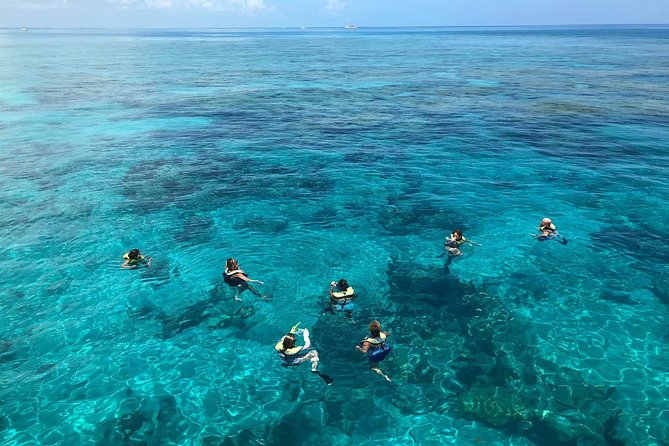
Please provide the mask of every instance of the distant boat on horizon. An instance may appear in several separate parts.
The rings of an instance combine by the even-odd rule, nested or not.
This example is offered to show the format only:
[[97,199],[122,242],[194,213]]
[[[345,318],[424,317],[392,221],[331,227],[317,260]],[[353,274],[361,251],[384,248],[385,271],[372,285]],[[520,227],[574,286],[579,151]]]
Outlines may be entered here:
[[346,29],[356,29],[358,28],[357,25],[353,24],[349,24],[344,27]]
[[28,31],[28,28],[24,27],[23,28],[22,26],[21,31]]

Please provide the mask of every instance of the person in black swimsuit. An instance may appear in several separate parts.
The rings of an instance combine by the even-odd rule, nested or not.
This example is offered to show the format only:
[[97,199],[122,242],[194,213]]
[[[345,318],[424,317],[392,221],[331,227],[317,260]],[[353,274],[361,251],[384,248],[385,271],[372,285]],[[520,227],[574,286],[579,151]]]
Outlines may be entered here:
[[228,258],[226,262],[226,267],[223,274],[223,277],[226,284],[231,287],[236,287],[240,289],[235,296],[235,300],[242,301],[242,299],[238,296],[247,289],[257,296],[261,298],[264,296],[249,284],[252,282],[263,285],[262,281],[249,278],[244,271],[240,268],[236,259],[232,258]]

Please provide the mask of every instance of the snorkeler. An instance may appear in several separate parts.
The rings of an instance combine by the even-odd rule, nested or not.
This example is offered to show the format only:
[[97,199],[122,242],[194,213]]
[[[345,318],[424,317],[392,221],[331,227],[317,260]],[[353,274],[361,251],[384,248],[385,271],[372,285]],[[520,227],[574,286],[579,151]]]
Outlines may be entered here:
[[447,252],[448,256],[447,260],[444,266],[447,272],[449,271],[449,267],[454,257],[461,256],[462,254],[460,247],[464,245],[465,243],[469,243],[475,246],[482,246],[475,242],[466,239],[463,235],[461,229],[457,229],[444,241],[444,247]]
[[374,320],[369,324],[370,335],[361,341],[362,346],[356,346],[357,350],[363,353],[367,353],[369,363],[371,370],[384,377],[389,382],[391,381],[390,377],[385,374],[378,368],[378,364],[386,358],[393,348],[386,342],[387,337],[389,333],[381,331],[381,325],[378,321]]
[[151,257],[146,257],[142,255],[139,249],[132,249],[123,255],[124,263],[120,266],[123,268],[128,268],[135,269],[140,266],[151,267]]
[[[292,367],[297,366],[308,360],[311,361],[311,371],[324,380],[327,385],[331,385],[335,380],[331,377],[318,371],[319,356],[317,350],[310,350],[311,346],[308,328],[298,330],[299,322],[292,327],[289,333],[284,336],[276,343],[275,348],[282,361],[282,366],[287,367]],[[303,336],[304,346],[296,346],[296,334],[300,335],[300,331]]]
[[354,290],[345,279],[341,279],[337,282],[331,282],[329,292],[331,308],[335,311],[343,311],[347,317],[351,318],[354,305],[352,302],[357,296]]
[[543,218],[537,229],[542,233],[538,234],[532,234],[532,236],[540,241],[551,240],[555,240],[564,245],[568,244],[568,240],[560,235],[557,231],[557,229],[550,218]]
[[224,280],[227,285],[231,287],[237,287],[241,289],[234,296],[235,300],[240,301],[243,300],[239,297],[241,293],[248,289],[254,294],[262,299],[264,297],[258,291],[249,284],[249,281],[263,285],[262,281],[249,278],[244,271],[240,269],[237,260],[233,258],[227,258],[226,265],[223,275]]

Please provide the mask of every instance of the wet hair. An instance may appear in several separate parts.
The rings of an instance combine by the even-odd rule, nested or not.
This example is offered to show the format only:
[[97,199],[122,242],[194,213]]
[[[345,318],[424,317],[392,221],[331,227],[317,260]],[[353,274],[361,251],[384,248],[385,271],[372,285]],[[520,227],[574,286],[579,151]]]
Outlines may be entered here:
[[370,333],[371,333],[373,337],[379,337],[381,332],[381,325],[378,321],[374,320],[370,323],[369,327]]
[[282,348],[284,351],[286,350],[294,347],[296,342],[295,335],[291,333],[288,333],[283,339],[282,344]]
[[340,289],[344,290],[348,289],[349,285],[347,281],[346,280],[342,278],[337,283],[337,287]]
[[139,259],[141,255],[140,250],[135,248],[136,249],[131,249],[128,253],[128,258],[134,260],[135,260]]
[[462,235],[462,231],[460,229],[456,229],[453,233],[454,235],[459,236],[461,237]]
[[226,268],[229,270],[233,270],[238,269],[238,263],[236,259],[232,258],[228,258],[226,261]]

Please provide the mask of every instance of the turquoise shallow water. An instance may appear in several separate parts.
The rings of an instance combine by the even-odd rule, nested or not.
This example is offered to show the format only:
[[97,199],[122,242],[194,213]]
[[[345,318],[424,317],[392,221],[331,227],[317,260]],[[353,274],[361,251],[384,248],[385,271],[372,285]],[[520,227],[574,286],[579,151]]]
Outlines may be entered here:
[[[669,445],[669,313],[669,182],[669,27],[489,28],[440,29],[115,31],[0,30],[0,306],[0,444],[400,445],[483,444],[518,445]],[[297,321],[310,328],[323,370],[337,380],[328,388],[304,367],[284,370],[273,351],[273,344]],[[394,381],[390,384],[373,374],[354,347],[374,317],[390,331],[395,352],[381,365]],[[246,292],[240,305],[219,277],[227,257],[234,256],[272,299],[265,303]],[[329,282],[345,276],[359,293],[354,321],[323,313]],[[440,256],[444,237],[458,227],[481,247],[468,246],[446,274]],[[529,236],[543,216],[551,216],[570,244],[538,243]],[[151,268],[140,271],[120,270],[122,254],[135,246],[154,258]]]

